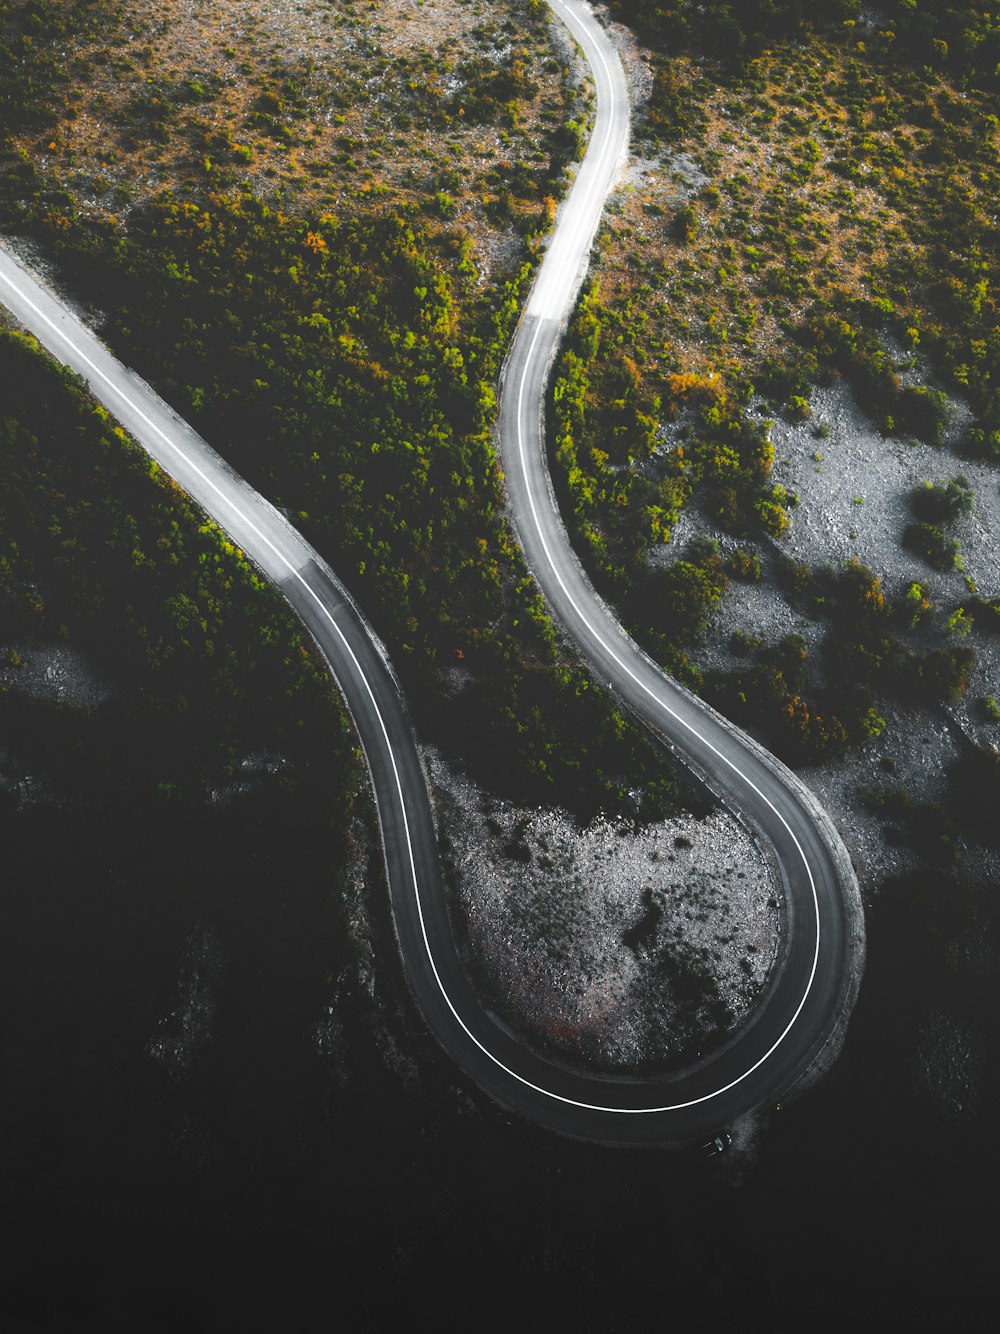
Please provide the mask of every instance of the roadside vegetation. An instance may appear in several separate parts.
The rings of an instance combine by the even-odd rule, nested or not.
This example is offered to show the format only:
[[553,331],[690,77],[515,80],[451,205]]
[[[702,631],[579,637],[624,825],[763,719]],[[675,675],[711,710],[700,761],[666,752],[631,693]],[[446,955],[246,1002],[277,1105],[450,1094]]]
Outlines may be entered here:
[[[77,381],[20,333],[0,332],[0,829],[4,853],[4,891],[0,907],[6,1023],[0,1043],[13,1092],[0,1109],[0,1131],[20,1169],[7,1168],[7,1188],[49,1216],[48,1189],[36,1185],[48,1162],[97,1234],[119,1215],[141,1230],[180,1180],[185,1193],[210,1172],[237,1183],[270,1162],[278,1179],[289,1180],[306,1136],[347,1121],[371,1116],[342,1095],[340,1061],[350,1040],[363,1087],[401,1093],[370,1053],[377,1008],[368,991],[342,1007],[339,987],[350,988],[359,968],[352,918],[361,889],[380,883],[381,860],[361,756],[334,684],[283,600],[122,433]],[[364,940],[380,948],[379,1004],[392,1005],[400,993],[386,899],[368,890],[373,921]],[[346,1136],[356,1161],[362,1128]]]
[[[0,330],[0,369],[5,389],[0,415],[0,630],[8,667],[0,691],[4,746],[45,756],[58,787],[97,799],[110,784],[126,803],[198,807],[214,793],[239,785],[250,767],[264,769],[254,780],[291,792],[322,814],[323,825],[342,834],[360,781],[358,754],[338,696],[322,663],[276,593],[90,397],[74,376],[58,367],[26,335]],[[113,695],[96,714],[19,690],[19,669],[38,644],[63,644],[79,647],[115,683]]]
[[[910,503],[915,571],[901,587],[876,561],[795,561],[784,554],[802,513],[769,444],[771,418],[813,433],[816,469],[838,467],[810,405],[814,382],[846,379],[894,446],[914,434],[941,440],[955,394],[973,411],[958,446],[979,463],[996,455],[996,13],[981,3],[827,0],[610,0],[646,44],[655,88],[638,126],[651,172],[620,199],[558,374],[551,420],[561,499],[593,578],[662,661],[797,760],[826,759],[825,775],[865,760],[868,824],[919,859],[885,882],[869,914],[869,965],[839,1078],[789,1110],[761,1161],[735,1143],[722,1178],[756,1177],[732,1221],[762,1239],[751,1258],[718,1245],[718,1194],[701,1163],[560,1145],[470,1096],[390,975],[396,954],[374,839],[368,868],[350,841],[363,773],[335,691],[280,601],[66,376],[19,334],[0,336],[0,768],[8,1090],[0,1120],[19,1232],[9,1306],[63,1328],[87,1310],[234,1311],[328,1314],[331,1285],[359,1325],[405,1325],[434,1280],[457,1324],[502,1268],[528,1277],[498,1294],[496,1324],[532,1299],[585,1326],[662,1317],[663,1287],[731,1292],[741,1311],[771,1301],[776,1327],[802,1327],[803,1285],[767,1283],[769,1265],[813,1264],[818,1239],[837,1247],[844,1280],[822,1317],[911,1291],[932,1308],[920,1265],[989,1272],[963,1180],[994,1142],[996,875],[962,863],[970,836],[996,847],[1000,765],[995,747],[966,743],[934,798],[910,780],[926,737],[967,689],[982,727],[1000,739],[1000,682],[983,682],[970,656],[998,642],[1000,587],[967,585],[955,561],[971,561],[966,458],[924,471]],[[668,806],[673,782],[555,641],[504,523],[489,431],[492,385],[537,243],[589,114],[534,0],[217,0],[0,0],[0,230],[18,233],[105,317],[104,333],[321,545],[385,636],[424,733],[512,799],[632,812]],[[709,960],[741,949],[711,918],[733,879],[688,872],[701,846],[676,838],[679,899],[707,938],[682,973],[651,863],[648,896],[613,929],[616,952],[667,974],[692,1033],[730,1026]],[[93,711],[29,690],[32,654],[49,644],[78,647],[109,689]],[[536,891],[567,855],[538,815],[500,852]],[[767,584],[824,630],[821,649],[752,622]],[[724,673],[696,666],[737,593],[751,608]],[[831,1205],[787,1257],[787,1215],[819,1191]],[[573,1004],[585,973],[571,940],[553,1003]],[[532,923],[516,983],[535,976]],[[553,920],[583,917],[561,886]],[[898,700],[914,726],[893,736]],[[593,887],[615,888],[602,858]]]
[[[318,7],[310,15],[331,40],[268,26],[266,5],[254,9],[233,40],[238,69],[218,83],[196,65],[198,20],[182,8],[93,2],[65,10],[50,31],[47,4],[7,5],[6,42],[34,103],[9,107],[0,205],[8,226],[37,239],[57,260],[72,290],[106,315],[104,335],[330,558],[389,645],[420,728],[486,783],[529,802],[557,798],[584,816],[603,808],[650,816],[671,806],[677,786],[669,766],[609,703],[560,643],[523,564],[504,515],[502,480],[491,439],[497,377],[544,228],[587,123],[587,101],[553,44],[541,7],[532,3],[485,7],[460,1],[421,9],[396,5]],[[113,88],[83,72],[119,66]],[[97,188],[96,160],[122,165]],[[345,142],[355,121],[364,134],[353,147]]]
[[[783,536],[796,521],[797,496],[779,480],[771,434],[774,418],[809,424],[811,387],[844,379],[887,439],[915,437],[939,445],[949,422],[948,395],[960,396],[972,413],[955,447],[971,458],[1000,460],[1000,286],[991,220],[1000,183],[996,105],[999,24],[983,6],[889,4],[877,20],[855,3],[661,6],[621,0],[611,8],[643,41],[653,87],[637,118],[636,164],[601,233],[598,259],[558,365],[552,394],[551,445],[558,487],[576,542],[594,577],[656,657],[745,725],[758,727],[788,760],[811,763],[833,758],[881,734],[892,700],[934,708],[964,691],[984,627],[972,615],[975,586],[963,606],[938,606],[924,584],[901,590],[858,560],[814,570],[780,556]],[[827,626],[821,663],[794,636],[769,645],[742,632],[732,648],[747,667],[708,675],[693,664],[730,580],[759,581],[763,555],[787,600]],[[905,540],[933,572],[961,569],[961,544],[953,528],[973,507],[972,487],[961,477],[918,490]],[[704,535],[658,555],[688,511]],[[828,426],[815,426],[817,464]]]
[[[277,28],[263,5],[238,25],[226,7],[210,38],[226,45],[209,60],[196,17],[179,5],[81,3],[57,6],[7,4],[3,37],[18,92],[7,100],[0,206],[7,225],[36,241],[104,320],[104,334],[331,558],[389,645],[421,730],[485,785],[527,803],[558,800],[577,812],[656,816],[676,802],[678,781],[570,657],[550,625],[508,528],[492,435],[497,377],[539,247],[588,121],[588,103],[535,3],[305,6],[302,31]],[[771,421],[809,423],[811,386],[843,378],[886,435],[940,442],[948,426],[948,393],[961,393],[973,411],[959,448],[980,459],[997,453],[995,257],[988,244],[990,211],[999,181],[988,65],[923,46],[903,23],[893,39],[846,6],[810,17],[778,5],[769,19],[710,6],[705,19],[740,24],[746,40],[713,47],[715,27],[685,12],[620,6],[650,46],[653,92],[637,127],[649,170],[614,205],[554,379],[550,419],[557,488],[575,538],[599,586],[659,661],[796,764],[834,760],[882,735],[893,704],[936,710],[966,690],[998,590],[970,588],[962,604],[942,606],[932,576],[961,568],[959,526],[975,497],[961,475],[915,492],[907,541],[929,572],[900,590],[858,560],[816,568],[774,554],[795,520],[797,496],[778,479]],[[734,667],[706,670],[696,660],[729,587],[768,579],[825,630],[819,654],[796,637],[733,636]],[[688,513],[702,515],[702,534],[657,558]]]
[[52,230],[68,230],[101,219],[113,224],[165,191],[194,198],[243,192],[300,215],[386,213],[411,204],[428,219],[467,232],[481,275],[508,270],[519,262],[518,238],[539,229],[551,209],[550,193],[560,165],[577,155],[586,113],[555,54],[538,4],[513,1],[487,6],[468,0],[438,0],[424,7],[396,0],[338,3],[317,0],[282,9],[262,0],[221,0],[208,14],[179,0],[69,0],[3,0],[0,48],[6,70],[4,114],[13,200]]

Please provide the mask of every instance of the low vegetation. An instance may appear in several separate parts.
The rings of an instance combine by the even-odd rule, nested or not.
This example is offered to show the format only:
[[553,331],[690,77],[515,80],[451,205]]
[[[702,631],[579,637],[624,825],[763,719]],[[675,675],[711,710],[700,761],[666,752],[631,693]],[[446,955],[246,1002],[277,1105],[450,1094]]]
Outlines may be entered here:
[[[997,26],[986,11],[964,13],[945,56],[937,33],[951,24],[944,5],[893,5],[891,18],[875,25],[853,4],[748,6],[660,7],[623,0],[614,8],[649,44],[655,86],[639,123],[638,153],[657,163],[622,196],[604,231],[595,283],[581,306],[556,385],[556,454],[581,541],[603,572],[635,564],[643,548],[668,536],[680,506],[703,491],[718,522],[737,533],[754,524],[779,535],[790,499],[767,491],[766,424],[745,413],[755,394],[795,419],[808,412],[808,389],[818,379],[845,376],[884,431],[939,441],[946,424],[944,387],[960,393],[976,411],[962,448],[987,457],[1000,452],[999,358],[996,259],[989,242],[991,212],[1000,182],[990,52]],[[939,385],[914,382],[914,371],[929,368]]]
[[360,778],[355,745],[329,676],[280,600],[241,555],[116,427],[69,373],[55,366],[28,337],[0,330],[0,369],[6,389],[0,412],[0,634],[15,663],[36,642],[74,642],[116,681],[116,691],[97,719],[80,710],[26,697],[17,687],[17,669],[0,691],[5,743],[14,748],[46,738],[69,785],[77,781],[76,760],[91,763],[90,734],[103,727],[126,745],[113,756],[119,771],[91,772],[89,780],[95,795],[105,781],[131,789],[131,799],[195,803],[239,780],[243,762],[255,754],[296,757],[295,766],[280,779],[286,787],[312,786],[324,794],[325,822],[342,831]]
[[[671,787],[628,727],[566,658],[524,569],[503,514],[503,487],[490,439],[498,371],[567,160],[578,148],[589,112],[534,2],[492,8],[451,0],[427,13],[393,3],[309,10],[302,34],[281,34],[261,7],[211,61],[197,46],[197,18],[171,3],[157,21],[145,3],[49,5],[7,3],[4,48],[17,67],[18,99],[7,99],[0,209],[59,257],[76,290],[111,314],[105,332],[262,489],[284,507],[345,575],[398,659],[421,726],[486,776],[533,799],[558,791],[582,810],[628,802],[638,779],[660,810]],[[827,759],[881,732],[887,698],[937,705],[964,690],[993,604],[972,586],[961,605],[938,608],[922,581],[891,597],[862,565],[816,571],[782,567],[787,596],[830,624],[821,688],[801,643],[740,641],[741,669],[707,676],[690,662],[731,580],[758,581],[764,552],[795,522],[796,496],[774,478],[773,418],[809,423],[812,384],[845,376],[884,433],[941,441],[948,424],[947,391],[961,392],[974,413],[960,447],[990,457],[1000,449],[995,255],[988,243],[998,173],[991,16],[975,9],[958,23],[949,6],[892,4],[878,22],[853,3],[669,9],[623,1],[615,7],[648,44],[654,89],[638,125],[642,152],[659,164],[617,200],[555,375],[550,418],[557,489],[583,557],[630,627],[672,671],[747,723],[759,722],[791,759]],[[962,568],[958,527],[975,499],[963,477],[918,491],[906,541],[932,571]],[[671,560],[650,559],[693,505],[728,542],[691,542]]]
[[9,203],[54,231],[127,220],[132,210],[168,192],[185,199],[240,192],[300,215],[386,212],[412,204],[433,223],[468,234],[479,273],[508,275],[520,258],[519,239],[545,225],[562,166],[576,154],[585,119],[585,104],[567,80],[563,60],[554,54],[539,5],[508,0],[487,7],[469,0],[438,0],[422,7],[394,0],[278,7],[263,0],[220,0],[209,14],[180,0],[70,0],[5,0],[0,7],[0,57],[9,74],[2,103]]
[[[661,811],[676,789],[669,770],[561,647],[509,531],[491,434],[499,369],[530,273],[536,234],[548,221],[565,162],[576,149],[587,107],[552,48],[539,6],[515,4],[489,12],[457,2],[425,20],[439,24],[445,10],[455,18],[441,82],[420,53],[425,15],[402,18],[396,5],[343,9],[337,22],[351,33],[336,49],[347,73],[381,68],[383,44],[397,43],[401,65],[377,85],[381,120],[409,142],[429,135],[425,166],[417,177],[365,132],[366,168],[335,155],[320,196],[289,139],[289,180],[245,173],[240,155],[210,147],[203,171],[190,157],[199,109],[215,84],[194,67],[180,80],[180,54],[192,52],[192,18],[171,9],[165,29],[142,27],[143,5],[113,12],[96,2],[74,9],[59,37],[88,59],[124,44],[137,23],[149,40],[148,79],[124,70],[120,87],[141,89],[145,110],[117,93],[111,105],[94,105],[79,66],[27,115],[8,121],[0,211],[56,255],[75,293],[110,313],[103,332],[244,474],[287,511],[341,573],[391,648],[421,728],[489,783],[529,800],[558,798],[578,810]],[[60,159],[57,125],[72,125],[100,114],[99,136],[130,137],[129,162],[141,162],[146,142],[162,167],[151,178],[119,179],[123,207],[112,210],[91,194],[82,164]],[[317,73],[289,88],[291,53],[273,33],[283,72],[262,80],[249,114],[254,134],[233,142],[284,141],[317,119]],[[31,16],[41,6],[9,6],[8,38],[29,62],[51,69],[52,49]],[[326,98],[351,95],[335,115],[373,115],[377,86],[331,82],[326,69]],[[231,125],[264,54],[247,47],[250,68],[213,102],[221,122]],[[505,264],[493,264],[483,243],[508,228],[514,244]],[[155,97],[168,68],[179,76]]]
[[[891,592],[859,562],[816,571],[776,558],[785,598],[827,626],[822,654],[811,664],[805,643],[792,636],[771,645],[742,631],[733,646],[746,667],[704,675],[689,658],[704,637],[728,578],[760,578],[760,552],[772,552],[795,519],[796,496],[774,480],[771,422],[780,416],[809,430],[811,387],[844,378],[885,436],[912,436],[940,445],[949,424],[948,393],[962,397],[974,414],[957,444],[968,456],[1000,457],[1000,318],[996,255],[988,240],[1000,173],[995,96],[999,24],[983,7],[895,3],[870,14],[855,3],[665,6],[619,0],[611,10],[637,31],[654,81],[637,120],[637,169],[615,203],[599,241],[599,256],[557,369],[551,408],[551,450],[561,498],[580,554],[632,629],[662,662],[744,724],[760,727],[782,754],[799,763],[829,759],[880,734],[891,702],[931,708],[956,699],[967,686],[984,624],[974,585],[961,605],[936,607],[926,583]],[[970,483],[958,477],[918,488],[904,542],[934,571],[962,570],[961,525],[976,503]],[[699,526],[726,536],[723,551],[704,541],[661,554],[687,507],[696,509]],[[812,429],[818,442],[830,434],[821,422]]]

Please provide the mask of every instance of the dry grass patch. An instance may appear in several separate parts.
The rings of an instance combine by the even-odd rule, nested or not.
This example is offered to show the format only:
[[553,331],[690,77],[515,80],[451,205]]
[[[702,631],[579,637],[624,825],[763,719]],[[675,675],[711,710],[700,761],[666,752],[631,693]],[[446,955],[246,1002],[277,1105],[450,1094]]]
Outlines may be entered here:
[[695,62],[679,57],[669,64],[676,92],[695,108],[687,132],[637,166],[608,223],[603,241],[599,277],[601,301],[614,310],[633,300],[672,359],[693,372],[734,369],[749,372],[788,349],[790,331],[801,322],[813,302],[835,294],[868,299],[882,295],[881,277],[891,259],[916,248],[906,231],[907,213],[864,179],[870,172],[862,161],[856,181],[848,181],[838,168],[837,145],[849,138],[850,114],[833,93],[844,73],[843,57],[818,39],[791,58],[786,49],[761,59],[758,79],[765,91],[750,97],[709,81]]
[[552,53],[547,23],[516,0],[485,5],[475,0],[370,0],[366,3],[224,0],[207,7],[187,0],[124,0],[105,24],[66,42],[59,58],[72,75],[58,114],[41,132],[22,133],[14,145],[70,192],[82,213],[120,216],[165,189],[192,196],[236,190],[279,201],[286,212],[315,213],[377,202],[379,210],[410,202],[472,233],[474,260],[484,281],[523,253],[514,236],[541,226],[565,144],[563,127],[577,98],[564,63]]

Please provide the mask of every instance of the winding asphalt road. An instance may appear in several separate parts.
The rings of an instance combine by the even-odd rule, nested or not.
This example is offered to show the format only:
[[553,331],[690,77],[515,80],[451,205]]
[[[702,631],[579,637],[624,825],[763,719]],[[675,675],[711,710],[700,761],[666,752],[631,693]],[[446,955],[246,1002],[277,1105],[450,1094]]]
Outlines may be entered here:
[[524,1048],[474,994],[459,960],[448,920],[427,786],[403,700],[385,652],[331,569],[279,512],[237,475],[149,386],[122,364],[37,276],[0,245],[0,299],[55,357],[84,377],[97,398],[282,591],[308,628],[340,686],[360,735],[377,801],[395,925],[407,976],[429,1026],[454,1059],[478,1084],[504,1105],[557,1131],[610,1143],[687,1143],[788,1091],[822,1065],[837,1046],[856,993],[864,947],[858,890],[849,859],[829,820],[801,782],[756,744],[671,681],[627,638],[594,593],[572,552],[555,505],[544,458],[542,416],[548,370],[588,261],[593,235],[628,142],[628,104],[622,66],[606,35],[580,0],[553,0],[552,7],[578,41],[596,79],[597,113],[591,144],[562,210],[510,352],[504,378],[499,433],[513,515],[530,565],[557,619],[620,698],[699,773],[772,846],[787,905],[783,958],[773,985],[751,1022],[720,1053],[673,1078],[651,1081],[597,1078],[564,1070]]

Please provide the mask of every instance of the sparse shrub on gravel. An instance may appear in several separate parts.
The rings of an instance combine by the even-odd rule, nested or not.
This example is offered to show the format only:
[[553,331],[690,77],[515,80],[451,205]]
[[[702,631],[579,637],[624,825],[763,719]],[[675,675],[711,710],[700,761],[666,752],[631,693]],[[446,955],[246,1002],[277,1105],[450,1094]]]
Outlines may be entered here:
[[945,483],[923,482],[912,494],[912,506],[914,514],[921,521],[934,524],[948,523],[973,512],[975,500],[975,492],[966,478],[960,475]]
[[962,568],[959,540],[945,533],[943,529],[937,525],[926,522],[908,525],[904,533],[904,545],[918,554],[935,569],[944,572]]

